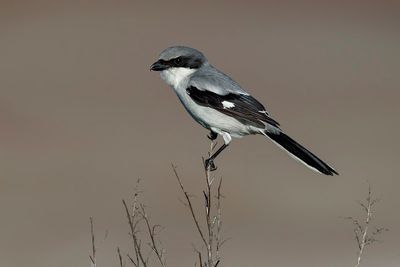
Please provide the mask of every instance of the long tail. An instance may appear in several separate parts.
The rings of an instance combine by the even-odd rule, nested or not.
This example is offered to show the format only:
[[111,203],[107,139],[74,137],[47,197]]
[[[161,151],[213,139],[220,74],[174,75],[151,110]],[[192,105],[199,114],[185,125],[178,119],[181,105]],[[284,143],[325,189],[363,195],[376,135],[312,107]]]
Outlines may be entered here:
[[262,134],[269,138],[281,148],[287,152],[290,156],[299,161],[309,168],[317,172],[327,175],[331,175],[338,174],[334,169],[320,159],[308,150],[291,138],[282,132],[273,132],[262,131]]

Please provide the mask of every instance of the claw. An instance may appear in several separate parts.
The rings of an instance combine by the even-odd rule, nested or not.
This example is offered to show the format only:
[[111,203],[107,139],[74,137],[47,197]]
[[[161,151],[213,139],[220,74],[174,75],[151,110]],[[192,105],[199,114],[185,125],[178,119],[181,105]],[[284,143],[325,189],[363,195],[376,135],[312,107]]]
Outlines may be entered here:
[[216,138],[217,140],[218,134],[212,131],[211,130],[209,135],[207,135],[208,139],[212,140],[213,142]]
[[206,159],[204,165],[205,163],[205,168],[210,171],[214,171],[218,169],[217,168],[214,163],[213,159],[209,158],[210,159]]

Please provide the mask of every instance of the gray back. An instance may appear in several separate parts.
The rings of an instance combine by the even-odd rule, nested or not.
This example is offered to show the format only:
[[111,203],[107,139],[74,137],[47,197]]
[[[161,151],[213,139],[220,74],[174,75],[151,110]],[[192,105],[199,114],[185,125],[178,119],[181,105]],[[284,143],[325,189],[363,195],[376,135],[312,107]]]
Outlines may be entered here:
[[195,73],[191,77],[189,84],[201,90],[205,90],[213,92],[222,95],[226,95],[230,93],[248,95],[246,91],[242,89],[238,83],[222,72],[210,65],[206,65],[201,68]]

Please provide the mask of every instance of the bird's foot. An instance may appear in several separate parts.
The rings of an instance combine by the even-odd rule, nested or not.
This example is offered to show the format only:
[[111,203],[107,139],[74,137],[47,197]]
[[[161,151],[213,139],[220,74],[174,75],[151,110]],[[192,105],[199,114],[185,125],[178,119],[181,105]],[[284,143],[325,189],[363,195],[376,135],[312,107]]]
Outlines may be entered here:
[[205,160],[204,163],[206,170],[213,171],[217,170],[217,168],[214,163],[214,160],[211,158],[209,158]]
[[211,139],[209,140],[214,141],[216,138],[217,140],[218,134],[212,131],[211,130],[209,135],[207,135],[208,139]]

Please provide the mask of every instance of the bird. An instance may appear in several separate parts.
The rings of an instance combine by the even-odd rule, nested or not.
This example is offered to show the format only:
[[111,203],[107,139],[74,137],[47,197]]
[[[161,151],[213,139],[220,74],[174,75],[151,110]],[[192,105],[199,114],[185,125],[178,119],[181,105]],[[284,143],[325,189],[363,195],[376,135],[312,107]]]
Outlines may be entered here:
[[211,141],[217,139],[218,135],[222,136],[224,142],[215,153],[209,156],[204,162],[206,169],[212,171],[217,170],[214,161],[221,152],[228,147],[233,138],[239,138],[250,135],[260,135],[265,136],[295,159],[314,171],[326,175],[338,175],[337,171],[283,132],[278,122],[270,116],[263,105],[246,91],[235,81],[230,77],[210,64],[202,52],[188,46],[172,46],[163,50],[156,61],[150,66],[150,70],[159,72],[161,79],[173,89],[186,110],[195,121],[210,131],[208,137]]

